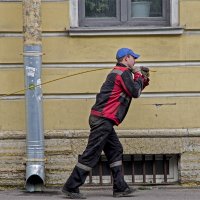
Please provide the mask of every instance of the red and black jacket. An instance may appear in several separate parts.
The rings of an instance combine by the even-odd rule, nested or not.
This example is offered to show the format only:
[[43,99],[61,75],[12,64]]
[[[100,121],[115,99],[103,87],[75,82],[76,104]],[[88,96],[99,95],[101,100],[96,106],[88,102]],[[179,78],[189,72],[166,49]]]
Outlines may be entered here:
[[[99,92],[96,97],[96,102],[92,108],[91,113],[91,115],[93,115],[107,118],[113,121],[117,125],[121,123],[125,117],[128,111],[132,98],[137,98],[140,96],[141,92],[144,88],[148,84],[144,78],[140,73],[134,74],[131,71],[131,70],[124,65],[120,63],[117,63],[117,64],[113,69],[108,75]],[[135,79],[134,77],[135,74]]]

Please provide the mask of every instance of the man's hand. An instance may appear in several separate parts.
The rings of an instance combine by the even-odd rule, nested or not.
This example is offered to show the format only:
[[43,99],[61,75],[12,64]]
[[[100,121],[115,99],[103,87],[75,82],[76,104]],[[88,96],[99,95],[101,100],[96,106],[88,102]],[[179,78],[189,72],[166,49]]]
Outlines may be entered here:
[[141,66],[140,69],[141,73],[145,78],[149,78],[150,74],[149,72],[149,68],[147,67]]
[[141,72],[141,68],[139,67],[134,66],[134,68],[133,66],[131,70],[133,74],[140,72]]

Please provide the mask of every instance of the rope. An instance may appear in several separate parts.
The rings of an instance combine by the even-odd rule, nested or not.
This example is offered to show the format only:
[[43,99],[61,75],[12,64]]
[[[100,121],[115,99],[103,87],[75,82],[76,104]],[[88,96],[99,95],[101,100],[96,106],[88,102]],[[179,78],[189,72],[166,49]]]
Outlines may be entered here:
[[70,75],[64,76],[59,78],[44,82],[40,84],[35,85],[31,84],[29,87],[21,89],[22,90],[15,91],[11,93],[10,93],[0,96],[0,100],[3,100],[3,98],[13,95],[17,94],[21,92],[24,92],[30,89],[32,90],[37,87],[47,84],[61,80],[67,78],[75,76],[80,75],[87,73],[98,71],[102,70],[106,70],[108,68],[100,68],[102,69],[98,69],[83,71],[84,72],[75,73]]
[[[48,84],[54,82],[67,78],[75,76],[80,75],[87,73],[98,71],[102,70],[106,70],[108,68],[101,68],[99,69],[89,70],[77,73],[72,74],[70,75],[64,76],[59,78],[44,82],[40,84],[34,85],[35,84],[31,84],[29,87],[21,89],[22,90],[15,91],[11,93],[10,93],[0,96],[0,100],[3,100],[3,98],[17,94],[21,92],[24,92],[30,89],[32,90],[37,87]],[[155,72],[157,71],[150,70],[150,72]]]

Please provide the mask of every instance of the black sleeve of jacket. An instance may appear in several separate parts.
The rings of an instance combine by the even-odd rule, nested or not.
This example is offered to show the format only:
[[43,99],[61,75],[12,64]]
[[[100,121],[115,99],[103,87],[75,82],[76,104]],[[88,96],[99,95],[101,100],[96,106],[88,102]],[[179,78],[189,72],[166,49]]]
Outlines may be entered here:
[[140,95],[143,88],[143,82],[142,78],[138,78],[137,80],[133,80],[133,76],[131,72],[129,71],[124,71],[121,76],[124,83],[123,88],[124,86],[125,91],[128,91],[129,95],[130,95],[134,98],[138,98]]

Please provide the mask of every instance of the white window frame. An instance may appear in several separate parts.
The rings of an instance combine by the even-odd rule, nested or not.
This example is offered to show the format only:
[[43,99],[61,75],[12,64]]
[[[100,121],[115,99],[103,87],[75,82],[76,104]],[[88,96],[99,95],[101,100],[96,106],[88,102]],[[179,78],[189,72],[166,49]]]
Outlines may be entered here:
[[102,35],[148,35],[169,34],[182,34],[183,32],[183,28],[179,26],[179,1],[181,0],[170,0],[170,11],[171,9],[170,16],[170,26],[168,27],[149,27],[145,26],[141,27],[133,27],[135,28],[129,27],[117,27],[119,28],[113,27],[105,27],[101,28],[95,27],[97,28],[85,27],[79,27],[79,23],[78,4],[78,0],[69,0],[70,14],[70,26],[69,35],[73,36],[77,36]]

